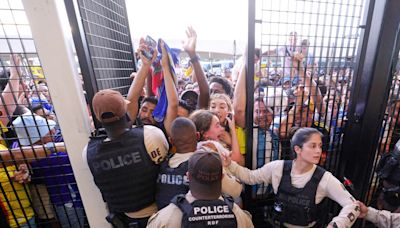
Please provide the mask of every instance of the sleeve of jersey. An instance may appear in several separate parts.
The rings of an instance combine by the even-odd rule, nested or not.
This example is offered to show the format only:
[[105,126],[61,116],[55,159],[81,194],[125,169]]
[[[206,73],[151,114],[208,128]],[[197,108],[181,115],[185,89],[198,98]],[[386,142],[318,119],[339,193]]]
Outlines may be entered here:
[[353,225],[360,213],[360,209],[354,198],[345,188],[331,173],[327,172],[322,179],[327,178],[326,185],[322,188],[324,188],[326,192],[328,197],[333,200],[340,204],[342,208],[340,212],[337,216],[332,219],[331,224],[336,223],[336,226],[342,228],[349,228]]
[[375,209],[371,207],[368,207],[368,212],[366,218],[369,221],[375,224],[376,226],[381,227],[399,227],[400,225],[400,213],[391,213],[388,211],[382,210],[380,211]]
[[251,185],[265,183],[267,184],[272,182],[272,173],[274,169],[276,162],[271,162],[258,169],[254,170],[250,170],[237,164],[237,163],[232,161],[231,165],[228,168],[230,172],[234,175],[241,181],[246,184]]

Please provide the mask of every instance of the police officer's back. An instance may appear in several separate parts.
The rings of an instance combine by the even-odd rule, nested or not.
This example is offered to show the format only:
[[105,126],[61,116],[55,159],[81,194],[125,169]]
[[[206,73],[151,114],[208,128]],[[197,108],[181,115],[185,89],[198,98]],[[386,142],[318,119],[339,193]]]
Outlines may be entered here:
[[133,227],[144,227],[149,217],[157,211],[155,203],[156,181],[159,169],[158,165],[164,158],[168,150],[168,143],[162,131],[155,127],[151,126],[140,126],[133,128],[129,125],[126,114],[127,110],[127,102],[119,92],[111,90],[101,90],[94,97],[92,103],[95,116],[104,126],[107,136],[97,137],[91,138],[87,147],[86,157],[89,167],[94,178],[95,183],[102,193],[103,199],[107,204],[112,216],[107,219],[116,227],[132,227],[128,225],[137,224]]
[[219,155],[213,152],[199,150],[194,153],[189,160],[188,173],[190,191],[185,195],[180,195],[173,199],[170,204],[149,219],[148,227],[205,227],[209,226],[216,227],[253,227],[250,214],[242,210],[234,203],[232,198],[221,196],[222,165]]
[[378,209],[382,209],[387,210],[393,212],[400,212],[400,196],[399,198],[400,190],[400,140],[399,140],[392,151],[383,155],[382,156],[377,167],[377,174],[380,180],[379,196],[377,201],[377,205]]
[[183,117],[177,117],[172,123],[170,141],[176,149],[176,152],[163,161],[160,166],[160,170],[157,181],[157,188],[156,201],[158,209],[161,209],[168,205],[174,196],[180,194],[186,194],[189,189],[187,177],[188,165],[188,161],[190,157],[196,149],[197,144],[196,129],[195,125],[190,119]]

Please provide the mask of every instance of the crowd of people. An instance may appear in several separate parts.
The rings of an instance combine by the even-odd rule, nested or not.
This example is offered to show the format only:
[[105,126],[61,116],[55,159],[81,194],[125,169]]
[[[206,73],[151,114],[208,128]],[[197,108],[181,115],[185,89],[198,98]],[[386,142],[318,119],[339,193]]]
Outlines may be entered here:
[[10,67],[8,71],[2,71],[2,89],[0,111],[1,134],[0,155],[1,159],[0,178],[1,187],[0,196],[0,227],[35,227],[78,227],[83,226],[85,219],[83,206],[71,166],[63,140],[46,83],[44,79],[36,81],[28,80],[23,73],[23,58],[18,54],[10,56]]
[[[242,184],[255,185],[253,195],[261,198],[276,195],[268,217],[268,223],[273,226],[300,227],[326,226],[331,227],[352,227],[358,216],[372,218],[365,214],[376,212],[355,199],[332,173],[324,169],[336,162],[335,151],[340,143],[346,112],[348,93],[346,84],[351,82],[351,71],[332,71],[332,75],[321,77],[316,60],[308,49],[310,42],[304,39],[298,48],[296,32],[290,33],[289,45],[270,52],[282,58],[283,67],[280,73],[272,74],[262,69],[256,70],[255,76],[253,124],[246,123],[247,80],[244,60],[238,62],[234,69],[226,70],[222,76],[207,76],[202,68],[196,50],[197,33],[190,27],[187,31],[187,41],[182,45],[190,60],[190,74],[182,75],[176,74],[174,67],[178,64],[168,46],[160,38],[157,49],[153,49],[141,38],[138,54],[142,64],[138,72],[131,75],[133,81],[126,99],[116,91],[108,90],[99,91],[92,100],[96,117],[106,129],[106,134],[90,141],[84,154],[95,181],[110,209],[108,221],[115,226],[160,227],[253,227],[251,214],[243,210],[241,198]],[[133,151],[142,151],[137,157],[138,164],[131,163],[112,168],[105,166],[100,170],[97,165],[121,156],[128,156]],[[343,207],[337,217],[327,217],[325,201],[328,197]],[[123,138],[139,132],[144,143],[122,145]],[[149,161],[158,167],[158,175],[147,175],[153,171],[138,168]],[[253,152],[246,149],[245,135],[250,133],[254,135]],[[252,153],[254,171],[244,167],[246,153]],[[146,192],[134,193],[137,189],[129,189],[130,185],[143,186]],[[258,64],[263,53],[257,49],[254,62]],[[153,136],[146,137],[149,126],[155,126]],[[126,185],[117,184],[114,176],[120,176]],[[146,139],[151,141],[164,142],[149,147]],[[144,52],[152,52],[152,58],[144,57]],[[152,151],[158,151],[156,159]],[[118,97],[119,102],[110,102]]]
[[[126,98],[116,91],[110,89],[98,91],[92,99],[93,116],[104,128],[103,134],[91,137],[82,155],[110,212],[106,219],[115,227],[253,227],[252,215],[242,207],[243,184],[253,185],[252,196],[263,199],[275,196],[275,202],[268,208],[265,222],[278,227],[351,227],[359,216],[378,224],[398,223],[396,214],[367,207],[353,197],[332,173],[338,160],[336,153],[341,142],[349,94],[348,86],[352,79],[351,69],[333,68],[321,73],[317,60],[310,49],[310,41],[304,38],[298,45],[296,32],[290,32],[287,45],[266,52],[256,49],[254,59],[255,64],[254,89],[245,85],[247,80],[245,58],[239,59],[232,69],[223,69],[222,75],[214,76],[205,73],[196,50],[197,33],[189,26],[183,48],[189,59],[187,74],[181,74],[174,69],[179,63],[176,53],[162,40],[158,40],[157,47],[151,46],[141,38],[137,54],[141,62],[140,69],[130,75],[133,80]],[[21,57],[12,56],[9,77],[2,93],[0,116],[3,140],[0,149],[2,164],[0,171],[1,227],[83,227],[86,223],[82,203],[45,81],[25,83],[18,69],[21,65]],[[259,66],[264,55],[279,59],[283,68],[268,69]],[[337,202],[342,208],[337,216],[327,217],[325,202],[327,198]],[[253,123],[247,123],[248,88],[254,91]],[[396,123],[386,124],[386,134],[396,141]],[[252,152],[246,147],[246,134],[253,134]],[[253,167],[244,168],[246,153],[251,153]],[[389,118],[397,121],[398,112],[389,112]],[[392,101],[396,107],[398,99]]]

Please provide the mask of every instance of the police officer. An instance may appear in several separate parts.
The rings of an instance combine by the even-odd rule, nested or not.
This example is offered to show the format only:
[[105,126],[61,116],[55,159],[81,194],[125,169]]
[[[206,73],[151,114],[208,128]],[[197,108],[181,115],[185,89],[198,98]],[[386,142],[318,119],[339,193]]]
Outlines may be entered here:
[[317,129],[311,128],[300,128],[294,135],[291,140],[291,148],[296,154],[296,159],[292,161],[285,161],[281,160],[273,161],[256,170],[253,171],[239,165],[226,156],[223,157],[224,163],[233,174],[243,182],[247,184],[272,184],[273,190],[276,195],[275,206],[274,204],[276,225],[285,226],[308,227],[321,226],[324,221],[319,221],[320,217],[319,212],[323,211],[320,206],[321,202],[326,196],[338,203],[343,207],[338,216],[332,219],[330,223],[333,227],[349,227],[353,224],[360,212],[360,208],[351,195],[339,181],[329,172],[317,166],[321,157],[322,147],[322,135]]
[[105,129],[107,135],[103,137],[94,137],[90,139],[86,150],[82,157],[87,158],[87,162],[96,184],[102,194],[104,201],[106,202],[111,213],[106,219],[116,227],[145,227],[148,218],[158,210],[155,203],[156,183],[159,168],[159,164],[165,157],[168,151],[168,143],[162,131],[156,127],[150,126],[138,126],[133,128],[129,125],[127,115],[127,107],[128,103],[119,92],[111,90],[102,90],[95,94],[92,103],[95,116],[101,122]]
[[149,228],[158,227],[169,227],[173,228],[180,227],[244,227],[248,228],[254,227],[252,223],[250,214],[242,210],[234,203],[232,197],[221,197],[221,180],[223,177],[221,160],[219,155],[214,152],[202,150],[198,150],[189,158],[188,171],[189,185],[190,191],[185,195],[179,195],[174,198],[169,205],[150,218],[148,225]]
[[391,212],[400,212],[400,196],[399,198],[400,190],[400,139],[395,145],[393,150],[389,153],[382,155],[381,159],[378,164],[377,169],[377,174],[379,178],[380,182],[379,186],[377,204],[377,208],[387,210]]
[[156,200],[158,209],[161,209],[168,205],[174,196],[180,194],[185,194],[188,192],[189,188],[187,177],[188,165],[188,161],[190,157],[196,149],[197,144],[196,129],[195,125],[189,118],[179,117],[172,122],[170,141],[176,148],[176,152],[163,162],[161,163],[160,172],[157,181],[157,189]]

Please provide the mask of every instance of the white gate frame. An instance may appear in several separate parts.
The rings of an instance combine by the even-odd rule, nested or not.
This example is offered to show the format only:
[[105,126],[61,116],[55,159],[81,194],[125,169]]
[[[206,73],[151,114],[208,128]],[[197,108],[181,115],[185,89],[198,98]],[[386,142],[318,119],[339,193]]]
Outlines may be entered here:
[[23,0],[23,4],[30,24],[35,43],[46,78],[56,112],[57,116],[68,151],[68,153],[90,226],[95,228],[112,227],[105,219],[108,213],[106,206],[102,199],[100,192],[94,183],[93,178],[87,165],[82,158],[82,151],[88,143],[90,132],[90,124],[89,115],[74,55],[73,53],[71,29],[69,25],[65,7],[63,0]]

